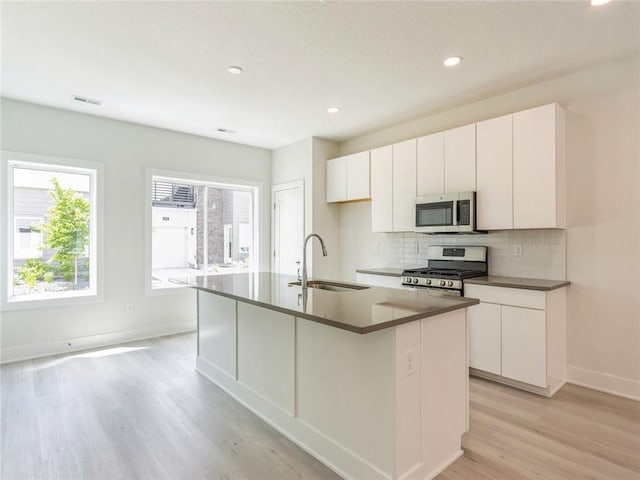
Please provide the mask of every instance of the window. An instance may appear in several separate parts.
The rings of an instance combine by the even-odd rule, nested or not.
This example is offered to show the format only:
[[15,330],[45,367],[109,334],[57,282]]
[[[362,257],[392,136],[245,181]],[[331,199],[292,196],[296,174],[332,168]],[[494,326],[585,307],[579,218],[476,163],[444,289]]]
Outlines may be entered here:
[[97,179],[100,168],[93,163],[33,156],[21,154],[9,154],[5,152],[7,187],[7,205],[6,218],[9,233],[5,260],[8,274],[3,294],[6,303],[55,300],[63,298],[97,296]]
[[254,270],[257,263],[255,206],[257,194],[257,186],[209,181],[205,181],[200,178],[184,174],[176,177],[150,175],[151,219],[151,249],[150,282],[151,290],[171,288],[181,286],[170,279],[197,275],[220,275]]

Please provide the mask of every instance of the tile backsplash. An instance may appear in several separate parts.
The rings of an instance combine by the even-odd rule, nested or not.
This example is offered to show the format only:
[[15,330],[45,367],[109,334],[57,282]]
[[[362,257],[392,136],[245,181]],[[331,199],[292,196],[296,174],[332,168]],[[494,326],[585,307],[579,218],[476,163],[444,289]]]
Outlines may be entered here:
[[[428,245],[485,245],[489,247],[489,274],[494,275],[560,280],[566,280],[566,232],[562,230],[512,230],[491,232],[487,234],[467,235],[429,235],[413,233],[386,233],[378,237],[378,257],[383,257],[387,266],[405,268],[427,265],[426,254]],[[514,255],[517,246],[521,246],[521,256]]]

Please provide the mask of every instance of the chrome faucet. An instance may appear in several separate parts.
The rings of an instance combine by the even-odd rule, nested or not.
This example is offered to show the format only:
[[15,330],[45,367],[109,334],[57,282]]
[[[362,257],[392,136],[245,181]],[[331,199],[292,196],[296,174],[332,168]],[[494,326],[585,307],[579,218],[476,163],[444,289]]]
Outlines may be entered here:
[[303,246],[302,272],[301,285],[302,289],[305,290],[308,288],[307,265],[307,256],[306,251],[308,242],[312,237],[316,237],[320,242],[322,249],[323,256],[327,257],[327,251],[323,240],[318,234],[312,233],[305,238]]

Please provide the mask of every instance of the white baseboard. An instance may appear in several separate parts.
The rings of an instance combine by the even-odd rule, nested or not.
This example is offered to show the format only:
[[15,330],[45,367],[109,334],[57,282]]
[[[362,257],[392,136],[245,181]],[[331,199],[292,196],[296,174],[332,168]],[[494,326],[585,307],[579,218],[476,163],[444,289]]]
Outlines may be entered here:
[[111,332],[102,334],[58,340],[44,343],[22,345],[2,348],[0,352],[0,364],[80,351],[95,348],[168,335],[193,331],[197,328],[195,320],[190,320],[156,325],[139,329]]
[[572,366],[568,366],[567,371],[567,382],[573,384],[618,396],[630,399],[640,401],[640,381],[595,371]]

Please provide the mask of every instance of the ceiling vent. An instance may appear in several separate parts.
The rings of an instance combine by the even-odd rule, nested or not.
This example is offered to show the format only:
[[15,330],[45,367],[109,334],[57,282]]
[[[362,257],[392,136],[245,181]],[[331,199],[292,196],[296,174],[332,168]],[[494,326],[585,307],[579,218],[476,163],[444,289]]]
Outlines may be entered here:
[[77,95],[73,95],[72,98],[76,101],[89,104],[96,105],[100,106],[103,102],[100,100],[79,96]]
[[219,128],[218,127],[217,132],[227,134],[234,134],[238,131],[234,130],[225,128]]

